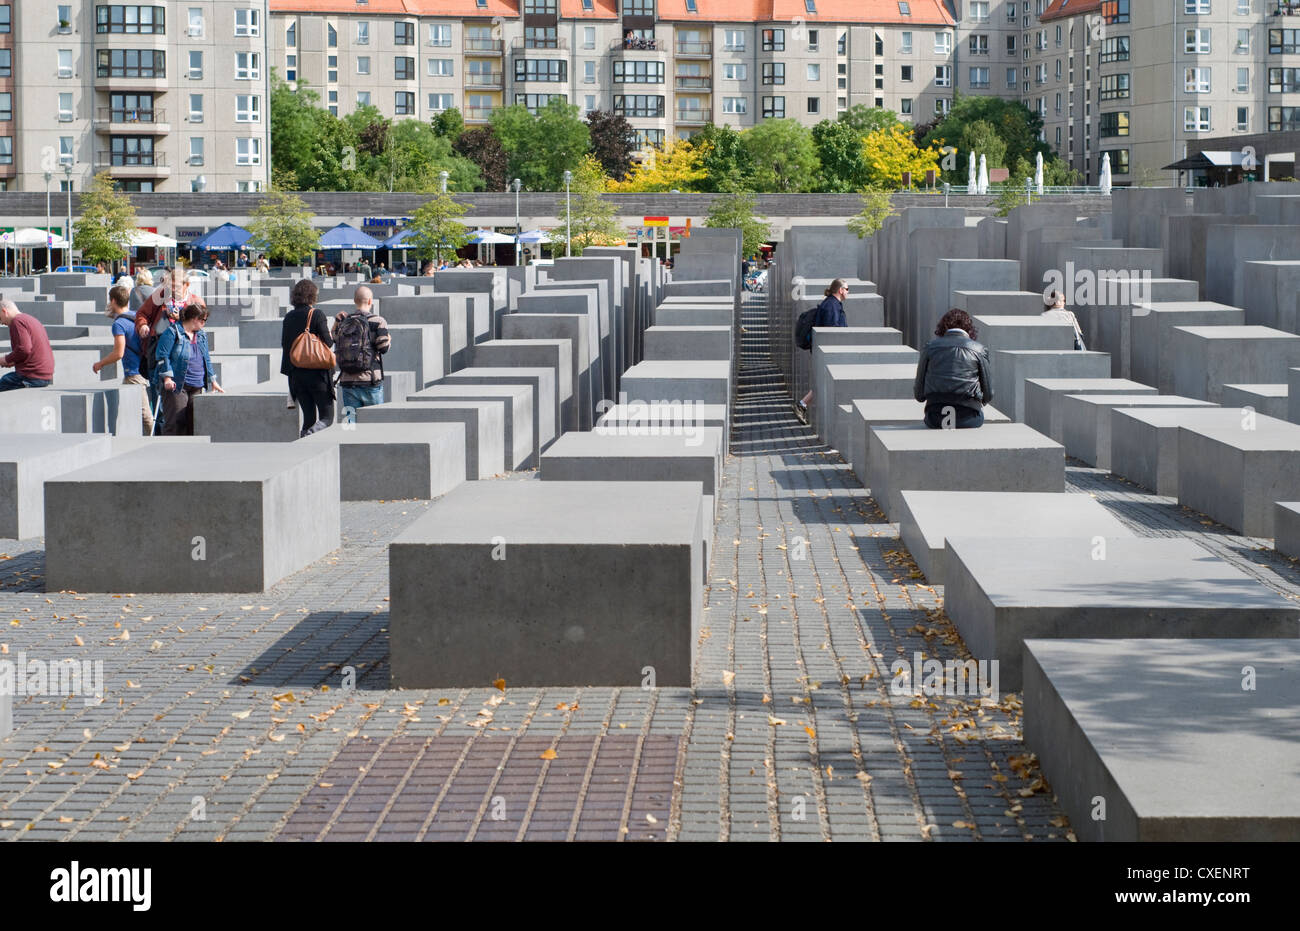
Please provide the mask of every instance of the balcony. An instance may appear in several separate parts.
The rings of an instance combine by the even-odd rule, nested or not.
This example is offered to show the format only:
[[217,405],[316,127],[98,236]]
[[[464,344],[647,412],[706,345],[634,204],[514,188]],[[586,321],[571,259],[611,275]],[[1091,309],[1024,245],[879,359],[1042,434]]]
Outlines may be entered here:
[[568,50],[569,46],[567,37],[542,38],[538,37],[517,37],[512,40],[511,45],[512,52],[517,53],[521,51],[544,50]]
[[620,53],[651,52],[665,52],[669,50],[669,46],[665,43],[661,43],[655,38],[632,37],[632,38],[615,39],[610,44],[609,48],[611,52]]
[[170,176],[170,170],[167,166],[165,153],[158,151],[150,153],[113,153],[101,151],[95,154],[95,170],[108,170],[111,176],[118,178],[164,178]]
[[463,119],[466,124],[484,124],[489,122],[495,109],[494,107],[474,107],[466,107],[463,113]]
[[466,55],[489,56],[502,56],[504,49],[504,41],[500,39],[468,38],[464,38],[463,50]]
[[682,75],[680,74],[675,76],[675,88],[679,91],[710,91],[713,83],[710,75]]
[[690,109],[680,110],[676,110],[676,118],[675,122],[680,125],[704,125],[708,123],[710,119],[709,111],[702,109]]
[[712,43],[707,41],[682,40],[676,43],[676,57],[693,58],[710,58],[712,54]]
[[95,131],[101,133],[138,133],[162,135],[170,132],[165,110],[161,108],[148,109],[99,107],[96,111],[94,122]]
[[482,90],[501,90],[504,85],[504,74],[500,72],[466,72],[464,76],[464,85],[467,89]]

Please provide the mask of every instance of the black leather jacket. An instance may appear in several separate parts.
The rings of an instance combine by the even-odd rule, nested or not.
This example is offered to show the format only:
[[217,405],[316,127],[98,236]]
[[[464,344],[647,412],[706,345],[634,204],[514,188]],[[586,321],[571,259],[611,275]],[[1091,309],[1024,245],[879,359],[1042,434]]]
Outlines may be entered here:
[[980,343],[969,338],[962,330],[950,330],[944,336],[933,339],[921,352],[914,387],[914,399],[930,404],[961,406],[977,410],[990,403],[993,396],[989,355],[987,349]]

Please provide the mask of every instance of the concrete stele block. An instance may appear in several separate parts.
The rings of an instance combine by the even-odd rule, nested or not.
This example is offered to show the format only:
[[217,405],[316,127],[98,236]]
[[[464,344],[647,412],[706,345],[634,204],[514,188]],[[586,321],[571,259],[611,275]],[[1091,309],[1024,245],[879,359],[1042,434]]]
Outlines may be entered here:
[[1061,445],[1020,423],[988,424],[978,429],[932,430],[920,424],[909,426],[877,426],[870,429],[868,439],[867,466],[871,495],[891,521],[898,518],[903,490],[1064,492],[1064,450]]
[[1256,415],[1251,418],[1239,418],[1236,425],[1212,426],[1195,423],[1180,425],[1178,433],[1178,503],[1199,511],[1248,536],[1270,538],[1274,535],[1274,502],[1300,498],[1300,426]]
[[1300,607],[1187,539],[1107,538],[1099,544],[1090,537],[948,537],[947,541],[945,609],[974,658],[998,661],[1002,689],[1013,692],[1022,686],[1022,642],[1031,638],[1208,638],[1212,637],[1293,638],[1300,636]]
[[1068,455],[1096,468],[1109,469],[1111,460],[1111,424],[1114,409],[1124,407],[1176,408],[1181,407],[1201,408],[1216,406],[1204,401],[1168,395],[1084,395],[1067,395],[1062,399],[1061,416],[1062,441]]
[[427,499],[441,496],[466,480],[465,427],[463,423],[346,423],[295,441],[301,444],[324,444],[338,446],[340,477],[340,498],[345,501]]
[[[1294,640],[1224,639],[1029,640],[1024,647],[1024,733],[1026,747],[1034,752],[1080,841],[1189,842],[1293,841],[1300,836],[1300,774],[1294,766],[1294,736],[1300,729],[1300,645]],[[1242,669],[1253,669],[1256,688],[1244,691]],[[1106,818],[1093,818],[1097,796],[1106,799]]]
[[60,475],[81,469],[110,458],[113,454],[111,437],[44,432],[40,433],[0,433],[0,538],[22,539],[42,536],[45,531],[44,482]]
[[1113,378],[1082,379],[1078,378],[1043,378],[1025,380],[1024,385],[1025,419],[1026,424],[1058,442],[1062,442],[1061,427],[1061,414],[1062,400],[1067,394],[1117,394],[1128,395],[1157,394],[1156,389],[1127,379]]
[[464,447],[465,475],[469,480],[486,479],[504,472],[504,406],[496,400],[425,400],[415,402],[402,402],[364,407],[357,411],[357,425],[385,423],[458,423],[464,425],[466,443]]
[[1274,520],[1275,548],[1278,552],[1291,557],[1300,558],[1300,502],[1292,501],[1288,502],[1276,502]]
[[1226,408],[1248,409],[1267,416],[1282,420],[1288,419],[1289,389],[1286,383],[1276,384],[1230,384],[1222,386],[1221,405]]
[[[911,399],[858,399],[853,401],[846,415],[848,424],[843,439],[845,446],[840,448],[842,454],[864,486],[868,484],[867,461],[867,444],[870,428],[874,426],[905,426],[923,423],[925,404]],[[1008,423],[1010,418],[994,407],[986,405],[983,410],[985,424]]]
[[533,433],[540,451],[550,445],[558,434],[558,425],[554,415],[556,393],[554,370],[550,368],[500,367],[476,366],[446,375],[442,383],[452,385],[522,384],[531,386],[533,406]]
[[[166,593],[263,591],[340,546],[339,456],[331,445],[200,443],[148,446],[46,482],[46,589],[52,591]],[[165,560],[143,559],[135,548],[120,546],[122,528],[155,509],[159,500],[185,501],[165,520],[150,525],[150,547]],[[139,482],[141,474],[155,477],[148,483]]]
[[1182,395],[1220,403],[1224,384],[1274,383],[1285,377],[1289,368],[1300,364],[1300,336],[1265,327],[1264,326],[1177,326],[1172,329],[1169,349],[1173,360],[1173,391]]
[[473,385],[439,384],[408,395],[404,401],[418,403],[430,400],[443,401],[481,401],[496,400],[502,405],[504,440],[504,465],[509,470],[529,469],[536,468],[540,449],[532,432],[533,414],[533,388],[526,384],[491,384]]
[[990,353],[994,393],[993,402],[1014,420],[1023,422],[1025,418],[1024,383],[1028,378],[1107,378],[1111,372],[1110,358],[1106,353],[1066,350],[1011,350]]
[[697,482],[500,482],[465,484],[438,501],[389,545],[391,668],[393,688],[488,687],[499,677],[518,687],[567,686],[639,686],[652,666],[657,685],[689,686],[699,636],[703,582],[700,553],[703,499]]
[[621,378],[620,392],[633,401],[700,401],[707,404],[722,404],[730,407],[730,365],[724,362],[708,361],[643,361],[627,370]]

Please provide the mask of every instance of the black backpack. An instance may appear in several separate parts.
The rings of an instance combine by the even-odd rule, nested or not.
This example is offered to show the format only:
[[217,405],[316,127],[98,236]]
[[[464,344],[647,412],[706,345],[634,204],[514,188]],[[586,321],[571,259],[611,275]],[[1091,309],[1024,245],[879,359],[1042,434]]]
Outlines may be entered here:
[[334,353],[341,372],[349,374],[357,374],[373,371],[376,366],[376,355],[370,331],[370,315],[357,312],[352,312],[338,322],[334,336],[335,342]]
[[802,313],[797,319],[794,334],[794,340],[797,348],[810,351],[812,347],[812,330],[816,323],[820,309],[820,304]]

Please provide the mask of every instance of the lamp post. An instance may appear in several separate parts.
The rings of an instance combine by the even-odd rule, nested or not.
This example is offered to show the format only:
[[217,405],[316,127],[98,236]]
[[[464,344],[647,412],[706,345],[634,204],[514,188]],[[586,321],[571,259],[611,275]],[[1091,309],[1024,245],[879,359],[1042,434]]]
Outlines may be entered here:
[[449,172],[445,170],[439,171],[440,185],[440,191],[443,195],[447,193],[447,185],[449,177]]
[[516,195],[516,231],[515,236],[516,258],[516,266],[521,265],[520,224],[519,196],[522,184],[520,178],[515,178],[511,185]]
[[72,161],[67,161],[63,165],[66,182],[67,206],[67,223],[65,229],[65,239],[68,244],[66,251],[66,264],[71,272],[72,266],[71,258],[73,245],[72,240],[72,208],[71,204],[72,182]]
[[572,178],[572,172],[569,170],[564,170],[563,177],[566,194],[566,257],[571,257],[571,217],[570,186]]
[[46,271],[52,271],[51,247],[52,241],[50,230],[51,224],[50,184],[52,179],[52,173],[47,171],[44,175],[46,198],[46,228],[47,240]]

